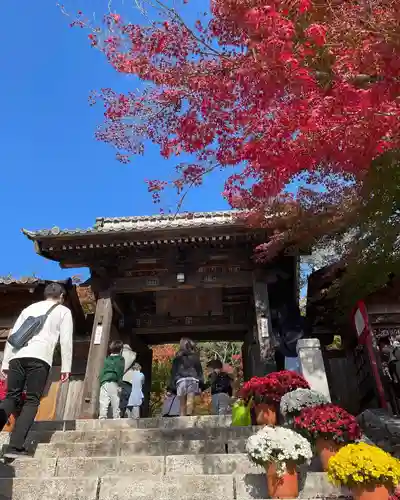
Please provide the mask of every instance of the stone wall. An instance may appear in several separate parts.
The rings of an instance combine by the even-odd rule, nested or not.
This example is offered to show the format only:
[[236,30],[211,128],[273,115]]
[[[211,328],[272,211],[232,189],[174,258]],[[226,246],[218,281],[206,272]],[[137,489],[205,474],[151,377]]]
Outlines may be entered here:
[[375,409],[373,410],[366,410],[358,416],[358,420],[361,427],[367,438],[373,443],[398,458],[400,458],[400,419],[390,416],[385,410],[379,409]]

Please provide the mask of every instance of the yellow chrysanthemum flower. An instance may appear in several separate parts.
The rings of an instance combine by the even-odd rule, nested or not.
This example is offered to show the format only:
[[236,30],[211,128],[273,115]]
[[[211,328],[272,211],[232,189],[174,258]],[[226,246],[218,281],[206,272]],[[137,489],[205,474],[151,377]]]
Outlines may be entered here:
[[329,460],[328,471],[328,477],[330,481],[336,485],[350,487],[363,485],[386,485],[391,488],[397,486],[400,482],[400,460],[396,459],[378,447],[363,443],[350,444],[340,449],[338,453]]

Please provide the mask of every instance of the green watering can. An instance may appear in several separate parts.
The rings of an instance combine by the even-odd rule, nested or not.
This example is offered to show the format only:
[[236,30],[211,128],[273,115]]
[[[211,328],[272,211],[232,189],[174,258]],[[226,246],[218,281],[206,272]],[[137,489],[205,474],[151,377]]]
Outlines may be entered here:
[[235,402],[232,408],[232,426],[242,427],[247,426],[252,426],[251,412],[252,400],[251,398],[247,405],[243,400],[239,400]]

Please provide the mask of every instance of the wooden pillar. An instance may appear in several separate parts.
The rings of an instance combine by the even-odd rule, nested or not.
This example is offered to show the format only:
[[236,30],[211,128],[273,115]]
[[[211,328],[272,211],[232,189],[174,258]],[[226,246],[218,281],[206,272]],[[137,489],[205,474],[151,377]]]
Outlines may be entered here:
[[99,378],[108,350],[112,318],[112,305],[111,292],[108,290],[100,293],[97,303],[88,358],[84,383],[82,404],[81,407],[81,418],[85,418],[89,419],[96,418],[98,414],[99,400],[100,382]]
[[259,376],[263,375],[261,360],[260,355],[260,347],[256,337],[254,334],[254,328],[252,328],[245,334],[244,342],[242,348],[243,366],[244,376],[244,380],[248,380],[255,376]]
[[249,358],[248,355],[249,350],[248,343],[247,335],[246,335],[243,342],[241,352],[242,350],[242,359],[243,373],[243,377],[245,381],[249,380],[250,376]]
[[58,420],[64,420],[65,410],[68,396],[69,386],[70,381],[68,380],[60,385],[57,397],[56,408],[56,415],[55,419]]
[[270,305],[269,304],[268,286],[266,281],[266,277],[259,273],[255,273],[253,277],[253,287],[256,321],[253,336],[254,334],[253,351],[252,355],[254,359],[256,375],[261,376],[276,370],[275,361],[270,357],[274,347],[273,343],[274,339],[272,329]]

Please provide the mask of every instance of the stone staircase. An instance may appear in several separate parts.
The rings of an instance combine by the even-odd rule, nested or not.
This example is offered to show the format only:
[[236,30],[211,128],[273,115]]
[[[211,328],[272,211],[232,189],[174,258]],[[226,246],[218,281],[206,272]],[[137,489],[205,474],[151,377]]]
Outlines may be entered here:
[[[269,498],[266,489],[265,471],[251,464],[244,453],[246,439],[256,429],[248,428],[231,428],[229,418],[209,416],[165,419],[146,419],[135,421],[126,419],[114,421],[82,420],[71,422],[37,422],[28,440],[35,456],[8,462],[0,462],[0,500],[219,500],[244,500]],[[313,464],[310,472],[301,474],[301,498],[330,498],[348,495],[331,486],[322,472],[316,472],[318,465]],[[0,435],[0,444],[6,443],[7,433]]]

